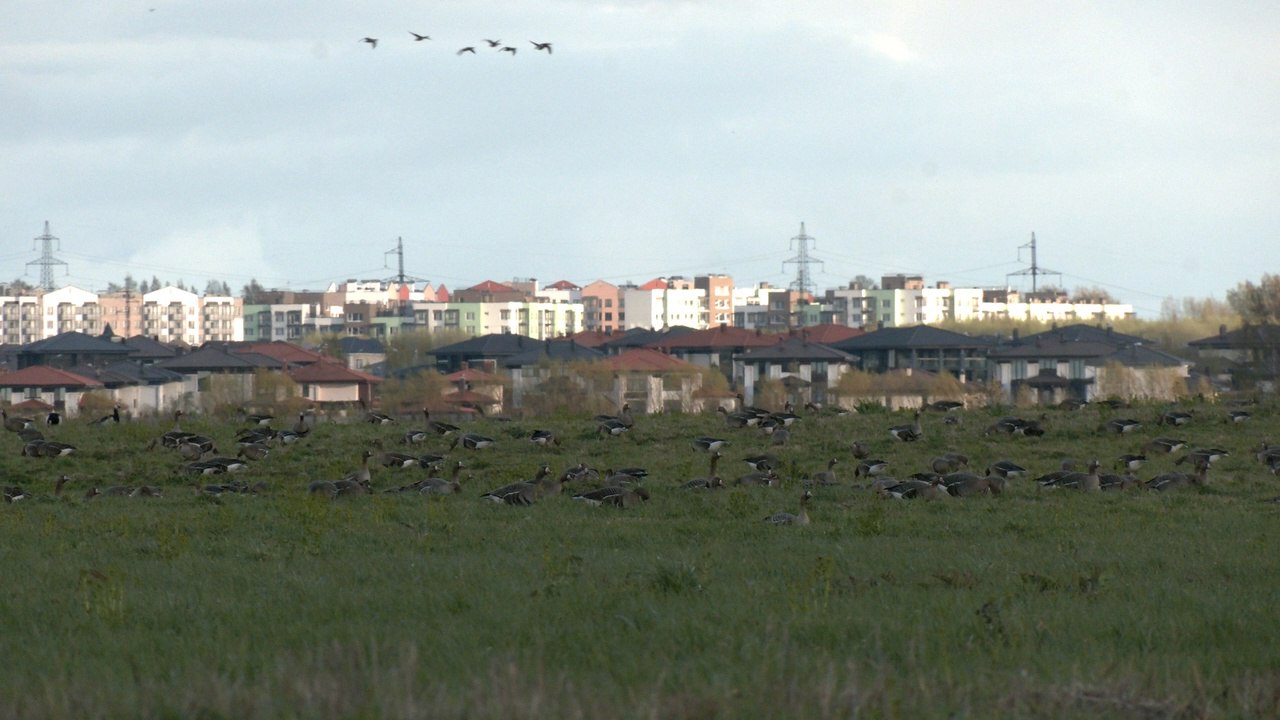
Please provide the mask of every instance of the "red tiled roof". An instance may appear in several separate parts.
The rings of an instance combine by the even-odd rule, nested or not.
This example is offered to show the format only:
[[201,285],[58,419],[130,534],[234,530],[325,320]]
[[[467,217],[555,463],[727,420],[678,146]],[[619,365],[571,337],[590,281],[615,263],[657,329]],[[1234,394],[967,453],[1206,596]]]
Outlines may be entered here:
[[662,278],[654,278],[654,279],[638,287],[641,290],[657,290],[666,289],[668,285],[667,281]]
[[325,361],[291,369],[285,373],[296,382],[315,383],[362,383],[377,384],[383,382],[381,378],[362,372],[350,369],[338,362],[332,361]]
[[820,324],[820,325],[804,327],[796,330],[795,334],[811,342],[821,344],[829,344],[838,342],[865,334],[864,329],[832,324]]
[[724,326],[695,331],[665,338],[654,343],[651,347],[667,349],[680,349],[689,350],[763,347],[773,345],[785,339],[786,335],[758,333],[754,330]]
[[697,365],[649,348],[634,348],[620,354],[609,357],[604,360],[613,370],[632,372],[693,372],[699,369]]
[[486,383],[502,383],[507,381],[503,377],[472,368],[465,368],[456,372],[446,375],[445,379],[451,382],[458,382],[462,381]]
[[37,399],[27,399],[12,406],[12,409],[25,411],[29,410],[44,411],[48,411],[53,410],[53,405]]
[[270,341],[272,342],[254,343],[234,348],[234,351],[239,353],[250,352],[270,357],[282,363],[293,364],[308,364],[320,362],[326,360],[326,356],[283,341]]
[[563,290],[572,290],[581,289],[579,286],[567,280],[560,280],[545,287],[550,289]]
[[65,387],[69,388],[102,387],[102,382],[63,370],[47,366],[28,366],[30,367],[0,375],[0,387]]
[[494,293],[495,292],[516,292],[515,288],[490,280],[486,280],[465,290],[470,291],[477,291]]
[[436,302],[449,302],[450,294],[446,286],[443,283],[436,291]]

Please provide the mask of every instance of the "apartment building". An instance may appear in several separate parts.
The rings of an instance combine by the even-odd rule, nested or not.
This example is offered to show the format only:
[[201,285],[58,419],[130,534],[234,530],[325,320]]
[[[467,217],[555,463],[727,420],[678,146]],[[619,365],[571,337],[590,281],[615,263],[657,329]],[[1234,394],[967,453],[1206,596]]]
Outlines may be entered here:
[[584,286],[581,290],[581,299],[584,311],[583,322],[585,329],[597,332],[611,333],[622,330],[625,322],[625,315],[622,303],[623,298],[621,288],[603,280],[597,280]]
[[733,324],[735,311],[733,294],[734,290],[733,280],[731,276],[723,274],[712,274],[694,277],[694,287],[703,291],[707,302],[708,322],[712,327],[729,326]]
[[663,278],[657,278],[637,288],[626,288],[622,290],[623,305],[627,314],[623,324],[623,330],[635,328],[658,329],[681,326],[703,329],[708,327],[708,312],[706,308],[706,292],[693,286],[693,282],[682,282],[681,278],[674,285]]

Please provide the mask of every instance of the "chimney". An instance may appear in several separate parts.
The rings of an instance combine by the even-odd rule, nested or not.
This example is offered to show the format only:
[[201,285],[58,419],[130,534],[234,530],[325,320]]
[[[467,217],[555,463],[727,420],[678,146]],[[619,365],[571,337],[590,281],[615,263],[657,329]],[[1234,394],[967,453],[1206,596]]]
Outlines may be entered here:
[[1226,337],[1227,333],[1227,327],[1224,323],[1219,326],[1219,337],[1222,338]]
[[1011,332],[1011,339],[1012,343],[1017,344],[1020,338],[1020,332],[1018,328],[1014,327]]

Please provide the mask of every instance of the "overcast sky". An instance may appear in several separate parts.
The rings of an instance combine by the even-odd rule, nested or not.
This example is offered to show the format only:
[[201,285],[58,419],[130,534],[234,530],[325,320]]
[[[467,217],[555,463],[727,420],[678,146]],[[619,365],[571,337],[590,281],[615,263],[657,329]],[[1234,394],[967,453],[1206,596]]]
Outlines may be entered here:
[[[334,279],[391,277],[396,271],[390,251],[403,236],[407,274],[455,289],[488,279],[645,281],[655,276],[729,272],[739,284],[794,280],[792,239],[806,223],[818,289],[844,284],[854,276],[905,272],[964,285],[999,286],[1031,260],[1023,246],[1035,231],[1041,266],[1061,272],[1064,286],[1101,286],[1153,316],[1166,296],[1214,296],[1280,265],[1280,9],[1275,2],[815,2],[526,0],[486,1],[4,0],[0,8],[0,278],[40,279],[32,242],[48,219],[70,273],[56,280],[98,290],[130,273],[200,285],[212,277],[238,288],[254,276],[267,287],[318,288]],[[517,49],[515,54],[488,48],[485,37]],[[538,52],[530,41],[551,42],[554,53]]]

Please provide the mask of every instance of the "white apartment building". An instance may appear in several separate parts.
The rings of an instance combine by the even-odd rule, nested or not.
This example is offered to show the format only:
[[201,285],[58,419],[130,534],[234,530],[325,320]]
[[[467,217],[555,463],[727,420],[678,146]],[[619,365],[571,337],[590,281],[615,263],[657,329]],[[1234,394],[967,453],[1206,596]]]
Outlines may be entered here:
[[40,325],[40,338],[49,338],[65,332],[75,331],[95,335],[103,332],[102,311],[97,294],[74,286],[66,286],[59,289],[43,293],[39,300],[42,310],[42,319]]
[[198,346],[203,342],[201,325],[200,300],[198,294],[171,286],[165,287],[143,294],[142,313],[142,334],[163,343],[184,343],[190,346]]
[[226,296],[203,296],[201,300],[201,329],[203,342],[236,342],[244,339],[244,324],[242,298]]
[[700,329],[708,328],[707,298],[704,290],[692,288],[684,289],[662,288],[649,289],[637,288],[624,288],[622,292],[622,301],[626,314],[624,329],[640,328],[659,329],[666,327],[685,326]]

